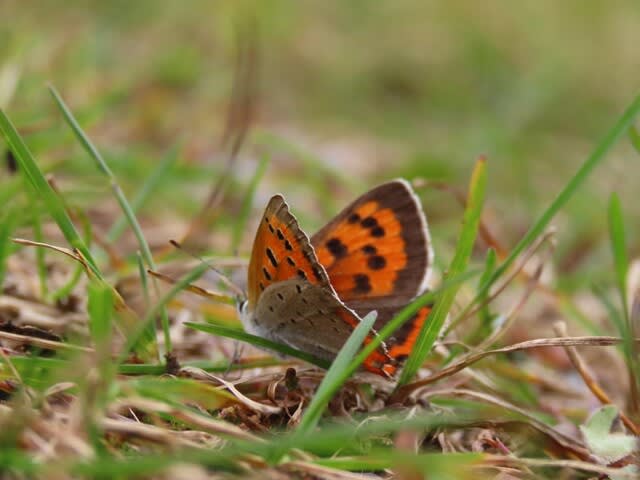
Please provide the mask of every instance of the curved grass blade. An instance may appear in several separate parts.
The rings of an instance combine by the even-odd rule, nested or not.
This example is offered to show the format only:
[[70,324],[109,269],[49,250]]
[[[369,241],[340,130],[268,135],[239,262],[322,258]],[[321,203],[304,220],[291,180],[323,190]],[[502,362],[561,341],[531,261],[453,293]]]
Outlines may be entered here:
[[[486,170],[486,160],[482,158],[477,162],[470,181],[467,205],[464,214],[461,232],[454,256],[446,276],[456,276],[465,272],[477,236],[485,194],[487,177]],[[454,287],[446,291],[437,299],[434,307],[419,334],[415,345],[400,376],[398,386],[408,383],[415,375],[421,367],[434,344],[455,298],[458,288]]]
[[362,345],[365,339],[370,332],[377,317],[377,312],[370,312],[361,321],[351,334],[332,363],[300,422],[297,431],[300,435],[306,435],[316,426],[324,410],[333,396],[342,385],[344,381],[343,373],[348,370],[354,357]]
[[615,192],[610,195],[608,209],[609,231],[615,270],[617,286],[621,297],[623,313],[626,321],[629,322],[629,314],[626,282],[629,264],[630,264],[625,245],[625,233],[623,216],[621,204],[618,196]]
[[[306,438],[317,425],[326,407],[333,396],[343,384],[352,361],[367,336],[370,332],[377,316],[377,312],[372,312],[365,316],[351,334],[336,357],[319,386],[292,437],[293,444],[296,444],[298,439]],[[289,448],[285,443],[280,448],[276,448],[270,456],[270,461],[274,463],[279,461]]]
[[624,346],[625,362],[627,367],[630,387],[629,396],[631,411],[640,412],[640,389],[638,383],[640,379],[640,366],[637,360],[637,349],[633,341],[634,334],[630,316],[627,294],[627,277],[630,264],[625,243],[625,233],[624,222],[621,204],[617,193],[611,193],[608,210],[610,237],[616,277],[616,281],[622,304],[622,318],[620,322],[620,333],[624,340]]

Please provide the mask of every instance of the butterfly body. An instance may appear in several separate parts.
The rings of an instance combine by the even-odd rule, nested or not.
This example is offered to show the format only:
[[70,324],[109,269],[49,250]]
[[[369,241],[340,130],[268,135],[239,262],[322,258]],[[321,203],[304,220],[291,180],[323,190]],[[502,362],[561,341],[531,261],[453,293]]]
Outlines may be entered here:
[[[281,195],[276,195],[270,199],[257,231],[248,271],[247,298],[239,307],[241,321],[248,332],[285,344],[327,360],[334,358],[362,317],[374,309],[378,312],[375,328],[379,329],[413,298],[424,291],[432,260],[430,241],[422,208],[410,185],[405,180],[395,180],[376,187],[355,200],[310,239],[301,229]],[[366,359],[364,366],[368,370],[381,375],[393,374],[410,351],[418,331],[428,314],[428,309],[423,309],[394,335],[387,344],[383,344]],[[373,330],[364,342],[369,343],[377,334]]]

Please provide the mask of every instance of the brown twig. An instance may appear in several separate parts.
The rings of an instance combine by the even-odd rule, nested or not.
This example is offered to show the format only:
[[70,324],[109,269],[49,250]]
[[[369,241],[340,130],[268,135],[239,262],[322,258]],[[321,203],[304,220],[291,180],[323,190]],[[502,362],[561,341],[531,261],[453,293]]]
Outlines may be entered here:
[[525,458],[509,456],[493,455],[488,454],[484,457],[487,462],[500,465],[504,464],[513,465],[522,465],[530,467],[549,468],[547,467],[560,468],[570,468],[570,469],[596,473],[605,476],[609,476],[617,478],[637,478],[637,473],[629,472],[624,472],[619,469],[607,467],[588,462],[575,460],[559,460],[541,459]]
[[[479,361],[489,356],[499,354],[542,347],[573,346],[611,346],[621,344],[624,340],[618,337],[600,336],[585,336],[579,337],[546,338],[531,340],[515,344],[505,347],[472,354],[442,370],[430,376],[409,384],[400,387],[394,395],[393,399],[404,398],[413,391],[417,389],[435,382],[443,378],[450,376]],[[640,344],[640,338],[634,340]]]
[[0,331],[0,338],[4,338],[8,340],[11,340],[37,346],[43,348],[55,350],[67,350],[84,352],[88,353],[92,353],[93,349],[67,343],[43,339],[35,337]]
[[[572,346],[565,346],[565,349],[574,367],[582,378],[585,384],[597,399],[603,404],[612,404],[611,400],[604,390],[600,386],[589,370],[576,348]],[[640,436],[640,428],[629,418],[621,410],[619,414],[621,420],[628,429],[636,436]],[[565,337],[568,335],[565,322],[557,322],[552,326],[557,335]]]
[[230,423],[223,421],[214,419],[187,409],[183,409],[177,406],[172,406],[160,401],[133,397],[119,400],[109,406],[109,411],[129,411],[129,409],[140,410],[148,412],[161,413],[175,418],[189,425],[193,426],[209,433],[251,442],[263,442],[263,439],[243,430],[239,427]]

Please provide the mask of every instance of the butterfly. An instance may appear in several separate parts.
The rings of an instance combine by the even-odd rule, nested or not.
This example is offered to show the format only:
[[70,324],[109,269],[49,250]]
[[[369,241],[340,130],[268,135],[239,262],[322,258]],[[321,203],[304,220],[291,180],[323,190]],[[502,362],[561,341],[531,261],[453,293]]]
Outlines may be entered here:
[[[426,220],[420,202],[409,183],[401,178],[379,185],[357,198],[310,238],[303,232],[281,194],[273,196],[268,203],[256,232],[248,269],[247,298],[238,304],[239,315],[246,332],[287,345],[329,361],[333,360],[363,316],[374,310],[378,312],[374,330],[379,330],[403,307],[426,289],[433,261],[433,253]],[[382,376],[393,376],[408,356],[430,311],[430,307],[423,307],[364,361],[364,369]],[[367,345],[377,335],[373,330],[365,340]]]

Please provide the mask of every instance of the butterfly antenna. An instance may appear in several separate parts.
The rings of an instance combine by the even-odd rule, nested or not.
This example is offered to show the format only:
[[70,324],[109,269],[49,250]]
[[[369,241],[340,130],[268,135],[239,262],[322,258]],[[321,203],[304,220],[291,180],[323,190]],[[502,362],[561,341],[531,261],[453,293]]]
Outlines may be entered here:
[[246,293],[237,285],[225,274],[221,270],[214,266],[208,261],[196,254],[185,249],[180,243],[175,240],[169,240],[169,243],[177,249],[185,253],[201,262],[209,267],[213,271],[218,275],[223,282],[233,293],[242,298],[246,298]]

